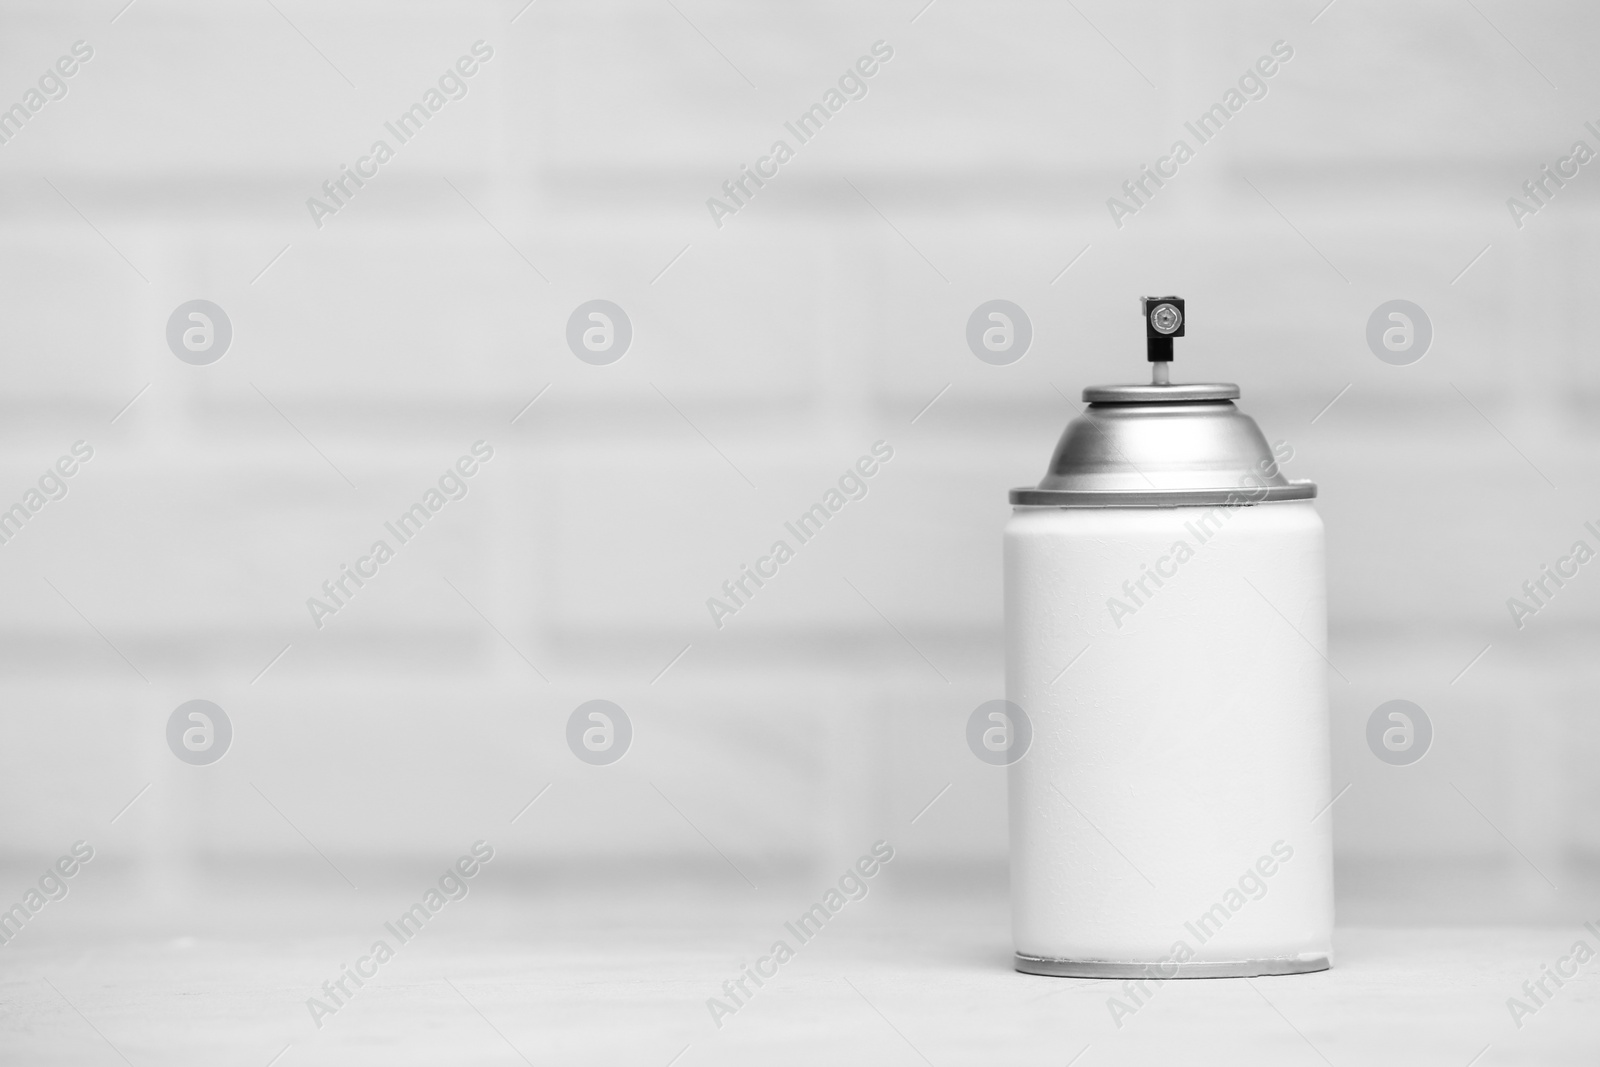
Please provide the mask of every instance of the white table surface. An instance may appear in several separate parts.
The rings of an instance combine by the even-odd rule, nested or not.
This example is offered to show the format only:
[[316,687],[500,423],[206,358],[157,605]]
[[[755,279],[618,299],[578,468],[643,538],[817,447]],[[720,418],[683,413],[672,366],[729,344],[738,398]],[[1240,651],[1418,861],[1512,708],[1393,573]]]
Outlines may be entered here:
[[1010,969],[1004,887],[907,876],[850,905],[719,1029],[705,1006],[742,962],[754,961],[826,881],[801,874],[753,889],[731,877],[679,878],[615,870],[595,872],[590,882],[486,870],[466,899],[449,904],[333,1016],[314,1026],[305,1001],[365,949],[428,883],[427,871],[396,873],[355,890],[332,877],[165,880],[112,871],[46,907],[0,954],[0,1063],[37,1065],[500,1064],[878,1064],[1272,1064],[1543,1065],[1600,1063],[1600,960],[1593,961],[1518,1029],[1505,1000],[1584,935],[1582,924],[1476,927],[1340,927],[1333,970],[1303,977],[1167,982],[1119,1029],[1106,1005],[1122,984],[1018,975]]

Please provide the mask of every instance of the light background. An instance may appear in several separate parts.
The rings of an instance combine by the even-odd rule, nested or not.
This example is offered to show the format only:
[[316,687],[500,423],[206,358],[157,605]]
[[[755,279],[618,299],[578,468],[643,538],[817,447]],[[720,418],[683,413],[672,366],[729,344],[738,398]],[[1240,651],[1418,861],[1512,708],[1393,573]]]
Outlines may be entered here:
[[[929,879],[1003,879],[1003,774],[965,751],[965,716],[1003,687],[999,548],[1008,488],[1036,481],[1083,385],[1143,377],[1138,294],[1179,292],[1191,310],[1174,377],[1240,382],[1244,409],[1296,453],[1287,473],[1317,480],[1329,538],[1333,732],[1341,917],[1486,920],[1568,913],[1550,884],[1592,883],[1600,850],[1600,729],[1594,717],[1600,578],[1590,566],[1519,632],[1504,602],[1600,518],[1593,290],[1600,181],[1592,164],[1518,230],[1505,199],[1600,122],[1594,9],[1579,3],[1266,4],[826,3],[534,3],[278,3],[9,3],[0,40],[0,102],[10,103],[79,38],[96,54],[0,153],[0,505],[8,505],[79,438],[95,457],[0,553],[1,844],[10,901],[44,862],[81,837],[162,901],[232,869],[338,891],[339,879],[406,886],[483,837],[537,881],[620,885],[667,870],[742,889],[718,851],[757,881],[844,862],[884,835]],[[895,459],[751,604],[717,631],[703,603],[880,438]],[[470,488],[319,631],[304,603],[479,438],[496,451]],[[1281,38],[1295,56],[1140,214],[1114,227],[1104,203]],[[345,209],[316,228],[304,204],[480,38],[495,56]],[[717,228],[704,203],[880,39],[895,56],[746,208]],[[618,701],[633,718],[634,748],[612,768],[581,765],[562,740],[568,713],[593,697]],[[1437,738],[1421,764],[1394,769],[1365,749],[1366,716],[1397,696],[1427,709]],[[968,314],[997,296],[1022,305],[1036,334],[1026,358],[1006,368],[980,364],[963,341]],[[167,715],[197,696],[225,707],[236,735],[223,761],[197,770],[166,750]],[[1425,307],[1436,337],[1421,363],[1388,367],[1365,346],[1367,315],[1397,296]],[[584,365],[562,340],[568,314],[597,296],[625,307],[635,340],[615,366]],[[235,338],[220,363],[193,368],[165,347],[168,314],[194,297],[226,308]]]

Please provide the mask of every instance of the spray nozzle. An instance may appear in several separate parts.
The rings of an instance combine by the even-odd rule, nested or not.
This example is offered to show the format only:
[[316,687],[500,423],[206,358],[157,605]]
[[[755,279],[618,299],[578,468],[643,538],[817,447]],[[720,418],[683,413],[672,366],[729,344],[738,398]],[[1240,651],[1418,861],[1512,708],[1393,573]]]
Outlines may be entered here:
[[1178,296],[1141,297],[1142,309],[1146,324],[1147,358],[1153,365],[1153,384],[1168,384],[1168,364],[1173,358],[1173,338],[1186,335],[1185,301]]

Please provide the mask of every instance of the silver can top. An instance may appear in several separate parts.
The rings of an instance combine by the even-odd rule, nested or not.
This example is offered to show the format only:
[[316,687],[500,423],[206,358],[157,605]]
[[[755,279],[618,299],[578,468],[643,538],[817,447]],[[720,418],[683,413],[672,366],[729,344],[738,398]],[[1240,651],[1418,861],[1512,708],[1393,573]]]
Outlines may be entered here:
[[1241,393],[1237,384],[1169,383],[1167,371],[1172,355],[1172,337],[1181,336],[1187,323],[1183,301],[1176,297],[1144,298],[1149,358],[1156,368],[1153,383],[1087,387],[1082,394],[1088,406],[1063,432],[1046,473],[1036,487],[1012,489],[1009,500],[1013,505],[1047,507],[1165,507],[1312,499],[1317,491],[1312,481],[1286,479],[1257,423],[1234,406]]

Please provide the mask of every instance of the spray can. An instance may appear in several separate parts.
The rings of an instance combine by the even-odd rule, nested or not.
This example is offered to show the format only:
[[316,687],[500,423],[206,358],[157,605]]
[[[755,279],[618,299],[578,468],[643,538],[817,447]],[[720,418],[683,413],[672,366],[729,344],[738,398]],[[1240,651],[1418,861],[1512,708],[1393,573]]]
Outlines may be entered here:
[[1333,901],[1327,705],[1324,534],[1312,482],[1287,480],[1279,466],[1293,450],[1270,447],[1255,422],[1236,408],[1234,384],[1176,384],[1169,380],[1174,338],[1185,335],[1186,306],[1178,296],[1142,298],[1152,383],[1085,388],[1086,411],[1070,422],[1039,485],[1010,492],[1014,512],[1004,531],[1007,699],[1032,725],[1032,747],[1008,769],[1013,930],[1018,971],[1059,976],[1141,978],[1252,976],[1321,970],[1330,966]]

